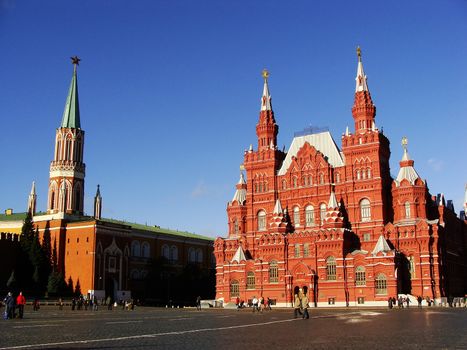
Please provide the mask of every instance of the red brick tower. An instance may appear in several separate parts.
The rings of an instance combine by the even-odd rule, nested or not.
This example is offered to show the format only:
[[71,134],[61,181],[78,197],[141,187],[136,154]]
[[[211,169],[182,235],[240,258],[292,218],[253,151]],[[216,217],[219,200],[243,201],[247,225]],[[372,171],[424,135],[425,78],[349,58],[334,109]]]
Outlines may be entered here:
[[362,62],[360,48],[357,48],[358,63],[354,104],[352,108],[352,112],[355,124],[355,130],[353,134],[346,132],[342,139],[342,150],[345,156],[345,170],[346,176],[344,188],[339,188],[343,193],[344,200],[349,219],[352,223],[352,230],[358,234],[361,241],[372,241],[372,245],[378,239],[383,226],[392,219],[392,209],[390,193],[391,181],[389,166],[389,159],[390,155],[389,140],[377,128],[375,122],[376,108],[372,100]]
[[50,214],[59,213],[83,215],[85,165],[83,161],[84,132],[81,128],[80,123],[77,78],[77,69],[80,59],[77,57],[73,57],[72,62],[74,66],[73,75],[63,115],[61,126],[56,130],[55,149],[54,158],[50,166],[49,186],[47,212]]

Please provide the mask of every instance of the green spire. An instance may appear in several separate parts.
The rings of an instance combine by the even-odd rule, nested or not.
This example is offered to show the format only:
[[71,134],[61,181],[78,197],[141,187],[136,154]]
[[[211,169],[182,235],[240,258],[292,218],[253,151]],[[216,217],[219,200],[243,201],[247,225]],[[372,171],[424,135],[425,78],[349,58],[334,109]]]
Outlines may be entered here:
[[77,74],[77,67],[79,64],[80,59],[76,56],[71,58],[74,66],[73,75],[69,91],[66,102],[62,120],[61,127],[66,128],[74,128],[81,129],[80,123],[79,102],[78,97]]

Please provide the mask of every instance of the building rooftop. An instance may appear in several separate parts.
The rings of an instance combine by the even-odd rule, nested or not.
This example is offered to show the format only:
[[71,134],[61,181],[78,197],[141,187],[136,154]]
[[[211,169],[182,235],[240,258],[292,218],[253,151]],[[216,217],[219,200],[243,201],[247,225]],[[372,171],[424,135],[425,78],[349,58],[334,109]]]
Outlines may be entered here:
[[[158,226],[152,226],[141,224],[128,222],[121,220],[103,218],[97,221],[105,222],[129,226],[135,229],[143,231],[148,231],[154,233],[173,235],[178,236],[192,238],[196,238],[200,239],[213,241],[214,238],[188,232],[162,228]],[[22,221],[26,218],[26,213],[24,212],[22,213],[0,214],[0,222],[15,221]],[[95,218],[91,216],[67,216],[66,220],[71,222],[84,221],[95,220]],[[40,216],[47,215],[46,213],[40,212],[33,216],[37,219]]]

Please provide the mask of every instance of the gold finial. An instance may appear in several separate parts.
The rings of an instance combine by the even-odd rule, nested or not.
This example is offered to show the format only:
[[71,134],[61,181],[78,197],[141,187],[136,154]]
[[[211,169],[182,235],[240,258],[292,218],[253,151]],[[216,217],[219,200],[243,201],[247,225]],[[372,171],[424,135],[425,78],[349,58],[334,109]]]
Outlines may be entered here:
[[264,80],[267,80],[270,74],[268,70],[267,69],[263,69],[262,74],[262,78],[263,76]]
[[402,139],[401,143],[403,148],[404,148],[405,151],[407,149],[408,141],[407,137],[404,136]]
[[356,50],[357,52],[358,60],[361,61],[361,49],[358,45]]
[[245,169],[245,168],[244,164],[241,164],[239,168],[240,168],[240,171],[244,171]]

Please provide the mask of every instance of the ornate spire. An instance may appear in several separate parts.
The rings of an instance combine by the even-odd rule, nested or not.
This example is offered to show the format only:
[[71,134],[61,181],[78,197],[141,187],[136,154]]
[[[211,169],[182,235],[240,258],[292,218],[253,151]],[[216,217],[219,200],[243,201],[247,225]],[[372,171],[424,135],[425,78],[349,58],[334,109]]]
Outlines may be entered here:
[[102,203],[102,198],[100,192],[100,185],[97,185],[97,189],[96,194],[94,198],[94,217],[96,220],[100,220],[101,219]]
[[355,92],[364,91],[369,91],[368,88],[367,81],[367,77],[364,72],[361,57],[361,50],[359,46],[357,48],[358,64],[357,71],[357,75],[355,79],[356,81],[356,87]]
[[[240,172],[240,178],[236,186],[236,190],[233,198],[231,202],[229,203],[231,204],[235,201],[240,205],[244,205],[246,200],[246,192],[247,184],[242,171],[241,170]],[[243,166],[243,165],[239,168],[242,170]]]
[[74,66],[72,79],[63,114],[61,126],[63,128],[72,128],[81,129],[80,120],[79,103],[78,96],[77,73],[77,67],[79,64],[80,59],[76,56],[72,57],[71,56],[72,62]]
[[267,69],[263,69],[262,74],[263,79],[264,77],[264,83],[263,92],[261,100],[261,110],[272,110],[271,99],[271,98],[268,87],[268,79],[270,74]]
[[367,77],[364,72],[361,56],[361,50],[358,46],[357,50],[358,60],[356,83],[354,104],[352,108],[352,112],[355,123],[355,131],[362,133],[371,130],[376,131],[375,120],[376,108],[373,104],[367,82]]
[[31,213],[32,216],[34,216],[36,211],[36,199],[37,199],[35,187],[35,181],[33,181],[31,191],[28,198],[28,212]]
[[278,127],[275,121],[271,103],[271,97],[269,92],[268,83],[269,73],[265,68],[262,72],[262,76],[264,81],[263,93],[261,99],[261,105],[259,121],[256,127],[256,131],[258,138],[258,151],[273,150],[277,147],[277,141]]

